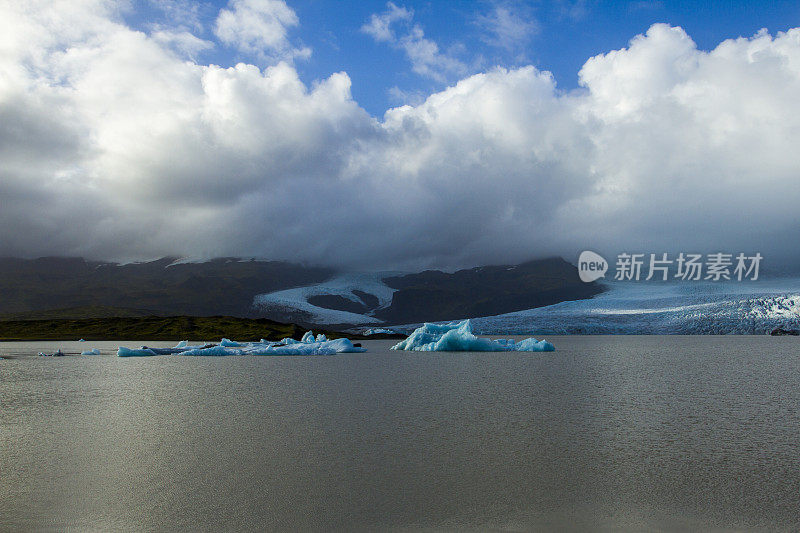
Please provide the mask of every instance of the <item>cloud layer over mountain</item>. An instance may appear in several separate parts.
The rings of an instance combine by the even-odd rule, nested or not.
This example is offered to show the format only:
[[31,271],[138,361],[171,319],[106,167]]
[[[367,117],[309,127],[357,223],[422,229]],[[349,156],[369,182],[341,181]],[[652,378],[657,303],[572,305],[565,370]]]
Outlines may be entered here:
[[[383,117],[370,116],[351,96],[349,75],[342,71],[306,86],[292,63],[314,52],[291,39],[291,28],[303,22],[280,0],[233,0],[217,19],[218,44],[204,41],[185,28],[138,31],[125,24],[113,1],[0,2],[0,255],[70,255],[126,260],[178,255],[195,257],[256,256],[331,265],[374,267],[464,266],[562,254],[570,260],[583,248],[601,250],[762,252],[766,259],[797,260],[800,192],[800,29],[724,41],[711,51],[700,51],[683,29],[658,23],[623,48],[587,59],[580,73],[581,91],[560,92],[549,73],[530,66],[509,70],[497,67],[464,78],[418,105],[389,109]],[[227,45],[259,56],[226,69],[193,60],[198,49]],[[403,47],[405,41],[376,15],[369,31]]]

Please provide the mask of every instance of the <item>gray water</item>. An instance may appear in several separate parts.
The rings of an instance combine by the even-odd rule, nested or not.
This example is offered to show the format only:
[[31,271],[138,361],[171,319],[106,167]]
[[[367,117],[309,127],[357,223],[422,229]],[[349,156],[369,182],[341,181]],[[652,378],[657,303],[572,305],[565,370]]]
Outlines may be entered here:
[[[558,350],[552,353],[401,353],[388,351],[391,341],[366,342],[369,353],[325,357],[115,358],[110,349],[121,343],[0,343],[0,355],[20,356],[0,361],[0,529],[5,530],[338,530],[566,530],[800,529],[800,342],[797,338],[749,337],[578,337],[551,337]],[[29,354],[58,347],[70,352],[99,347],[101,356],[41,358]]]

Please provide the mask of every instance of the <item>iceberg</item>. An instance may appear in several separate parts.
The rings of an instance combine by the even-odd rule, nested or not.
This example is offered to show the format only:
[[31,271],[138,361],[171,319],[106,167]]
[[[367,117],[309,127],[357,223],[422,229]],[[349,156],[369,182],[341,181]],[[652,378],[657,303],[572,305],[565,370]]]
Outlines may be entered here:
[[124,347],[118,348],[117,356],[124,357],[166,355],[199,356],[273,355],[332,355],[340,353],[366,353],[366,349],[355,345],[347,338],[328,340],[324,334],[320,334],[315,337],[310,330],[303,337],[302,342],[291,338],[285,338],[277,342],[269,341],[263,339],[259,342],[242,343],[223,338],[219,345],[213,345],[189,346],[187,341],[183,341],[173,348],[150,348],[143,346],[138,349],[131,349]]
[[176,355],[189,356],[217,356],[238,355],[242,355],[241,350],[238,350],[221,345],[219,346],[204,348],[198,348],[177,352]]
[[245,343],[238,348],[220,346],[208,348],[191,350],[181,352],[177,355],[192,356],[221,356],[244,355],[264,356],[275,355],[333,355],[339,353],[357,353],[366,352],[364,348],[354,346],[350,340],[345,338],[333,340],[327,340],[316,341],[312,335],[310,341],[298,342],[293,339],[284,339],[278,342]]
[[555,347],[550,343],[544,340],[539,341],[531,337],[518,342],[511,339],[492,340],[478,337],[473,334],[470,319],[465,321],[442,324],[427,323],[413,332],[407,338],[393,346],[391,350],[428,351],[469,351],[492,352],[510,351],[523,352],[535,352],[554,351]]
[[154,356],[159,355],[154,350],[147,348],[135,349],[131,349],[124,347],[119,347],[117,354],[120,357],[135,357]]
[[340,353],[361,353],[366,352],[365,348],[354,346],[352,342],[346,338],[331,340],[326,340],[319,342],[296,343],[292,344],[276,344],[260,346],[256,345],[243,349],[244,353],[250,355],[334,355]]
[[240,347],[244,346],[244,344],[225,338],[221,338],[220,346],[225,347]]
[[100,355],[100,351],[97,349],[92,349],[90,350],[83,351],[82,350],[81,355]]

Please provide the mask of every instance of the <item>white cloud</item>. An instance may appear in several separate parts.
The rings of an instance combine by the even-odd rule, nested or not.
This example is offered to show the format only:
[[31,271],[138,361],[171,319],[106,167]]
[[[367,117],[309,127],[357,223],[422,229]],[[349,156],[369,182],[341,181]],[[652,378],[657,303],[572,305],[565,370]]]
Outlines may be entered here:
[[369,22],[364,24],[361,29],[365,33],[369,34],[378,42],[395,42],[397,39],[392,26],[395,22],[401,21],[410,22],[413,17],[413,11],[409,10],[404,7],[399,7],[392,2],[388,2],[386,11],[382,13],[376,13],[371,15]]
[[157,43],[165,45],[172,48],[177,52],[195,61],[198,54],[214,47],[214,43],[199,38],[190,32],[185,30],[178,30],[158,28],[151,32],[151,36]]
[[584,90],[567,94],[558,91],[551,76],[534,68],[495,69],[466,78],[418,104],[391,109],[380,119],[370,116],[351,97],[349,76],[340,72],[307,87],[290,64],[283,61],[264,69],[243,63],[227,69],[185,60],[155,36],[131,30],[117,18],[113,4],[88,1],[0,5],[0,255],[69,254],[108,259],[137,259],[172,254],[200,257],[225,255],[254,256],[363,267],[450,266],[523,260],[535,255],[574,254],[581,249],[651,251],[761,251],[768,260],[799,258],[791,237],[800,226],[796,203],[800,195],[800,153],[795,145],[800,122],[800,29],[726,41],[710,52],[700,51],[682,29],[657,24],[625,48],[589,59],[580,73]]
[[538,30],[538,26],[535,20],[512,5],[495,5],[490,13],[477,16],[477,23],[484,29],[487,34],[484,39],[489,45],[500,47],[510,51],[515,51],[524,46]]
[[[378,42],[386,42],[395,48],[403,51],[411,63],[413,71],[422,76],[428,77],[440,82],[445,82],[453,76],[466,74],[467,69],[465,64],[450,54],[442,52],[436,42],[425,37],[422,27],[417,24],[412,24],[413,11],[400,7],[389,1],[385,12],[371,15],[370,20],[362,26],[361,31],[371,36]],[[400,32],[395,29],[396,25],[400,25]]]
[[191,28],[196,31],[203,31],[203,26],[201,19],[201,10],[204,7],[202,3],[191,0],[148,0],[148,2],[153,8],[163,12],[165,19],[165,24],[178,22],[178,26]]
[[290,28],[298,26],[299,22],[297,15],[283,0],[230,0],[227,9],[222,9],[216,21],[215,34],[223,43],[233,46],[242,52],[261,58],[290,60],[296,57],[305,58],[310,57],[311,51],[308,47],[295,48],[289,40],[288,33]]

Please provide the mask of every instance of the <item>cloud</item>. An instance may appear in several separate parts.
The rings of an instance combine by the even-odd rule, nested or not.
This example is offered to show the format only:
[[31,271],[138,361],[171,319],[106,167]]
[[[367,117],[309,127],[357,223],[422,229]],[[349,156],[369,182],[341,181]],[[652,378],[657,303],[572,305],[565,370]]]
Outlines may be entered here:
[[299,25],[299,20],[295,12],[282,0],[230,0],[227,9],[222,9],[217,17],[214,33],[223,43],[237,48],[240,52],[261,58],[290,60],[296,57],[305,58],[310,57],[311,51],[308,47],[295,48],[288,39],[288,30]]
[[173,48],[176,52],[185,56],[194,61],[201,52],[208,50],[214,47],[214,43],[199,38],[190,32],[185,30],[179,30],[156,28],[150,33],[153,40],[160,44]]
[[[372,14],[369,21],[362,26],[361,31],[373,37],[376,42],[384,42],[404,52],[411,63],[413,72],[440,82],[444,82],[454,75],[463,75],[467,70],[466,65],[452,55],[442,52],[436,42],[425,37],[422,27],[417,24],[412,24],[413,16],[413,11],[388,2],[386,11],[378,14]],[[395,30],[395,26],[400,26],[400,31]]]
[[361,29],[365,33],[372,36],[378,42],[396,42],[397,38],[392,28],[393,23],[400,21],[409,22],[413,19],[413,11],[409,10],[404,7],[399,7],[392,2],[388,2],[386,11],[382,13],[376,13],[371,15],[369,22],[364,24]]
[[557,10],[561,17],[570,19],[576,21],[585,19],[588,15],[594,2],[585,0],[555,0],[553,7]]
[[202,4],[192,0],[148,0],[148,5],[164,14],[164,23],[171,22],[180,21],[179,27],[188,27],[196,31],[202,31],[203,27],[201,20],[201,12],[206,7]]
[[495,5],[490,13],[477,15],[477,23],[486,33],[484,41],[493,46],[503,48],[509,51],[515,51],[523,47],[538,30],[538,26],[535,20],[515,6],[511,5]]
[[589,58],[580,73],[582,90],[566,93],[559,90],[550,74],[532,67],[490,70],[467,77],[415,104],[390,109],[383,117],[372,117],[352,99],[349,76],[341,71],[307,86],[290,63],[278,60],[264,67],[243,63],[227,68],[187,60],[157,37],[128,28],[117,14],[114,3],[84,1],[0,4],[0,255],[76,255],[129,261],[174,254],[195,257],[252,256],[358,268],[448,267],[517,261],[555,253],[572,259],[581,250],[762,252],[766,262],[799,260],[792,238],[800,227],[796,204],[800,194],[800,155],[795,142],[800,126],[800,29],[724,41],[711,51],[700,51],[683,29],[657,24],[624,48]]

